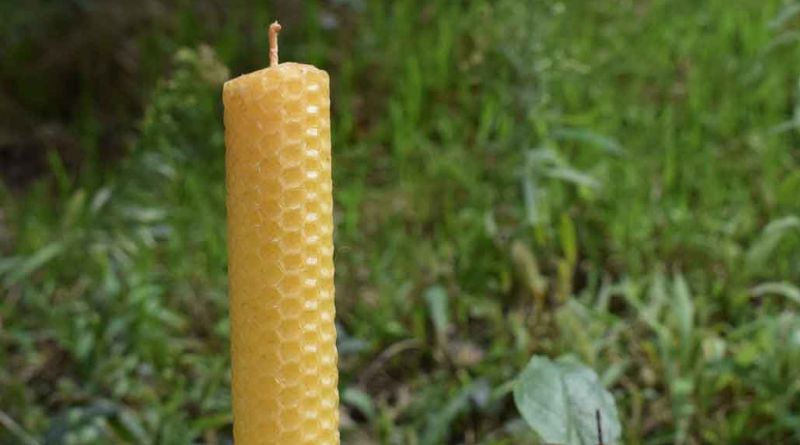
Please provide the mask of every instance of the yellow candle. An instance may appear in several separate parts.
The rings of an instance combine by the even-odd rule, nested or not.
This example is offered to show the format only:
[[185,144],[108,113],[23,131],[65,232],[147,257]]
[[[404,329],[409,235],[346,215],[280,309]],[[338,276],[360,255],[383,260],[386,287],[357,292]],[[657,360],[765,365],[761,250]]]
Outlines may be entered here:
[[326,72],[309,65],[277,62],[277,33],[281,28],[276,22],[270,28],[270,67],[227,81],[223,90],[225,132],[231,334],[234,437],[236,445],[269,444],[338,444],[337,354],[335,345],[332,222],[332,197],[329,106],[329,79]]

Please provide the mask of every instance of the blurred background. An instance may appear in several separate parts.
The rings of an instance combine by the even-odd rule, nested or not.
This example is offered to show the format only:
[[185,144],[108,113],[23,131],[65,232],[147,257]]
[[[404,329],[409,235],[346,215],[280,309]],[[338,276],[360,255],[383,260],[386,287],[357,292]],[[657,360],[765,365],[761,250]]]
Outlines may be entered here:
[[337,284],[343,444],[539,444],[515,407],[510,386],[532,355],[572,355],[596,371],[615,398],[627,444],[733,444],[800,443],[800,84],[800,2],[783,0],[429,1],[287,1],[34,0],[2,3],[0,29],[0,444],[231,444],[221,83],[267,64],[266,26],[276,17],[282,22],[281,60],[311,63],[330,71],[332,82]]

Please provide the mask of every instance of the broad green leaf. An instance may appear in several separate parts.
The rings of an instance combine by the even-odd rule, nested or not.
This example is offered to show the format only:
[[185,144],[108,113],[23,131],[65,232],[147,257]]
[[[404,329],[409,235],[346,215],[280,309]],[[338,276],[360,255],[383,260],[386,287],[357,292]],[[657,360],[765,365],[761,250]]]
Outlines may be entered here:
[[544,442],[562,445],[595,445],[601,442],[598,436],[597,414],[599,410],[603,444],[612,445],[618,442],[621,435],[621,428],[614,400],[611,394],[603,388],[596,373],[591,369],[569,358],[563,358],[553,361],[546,357],[534,356],[517,379],[514,391],[515,404],[525,420]]

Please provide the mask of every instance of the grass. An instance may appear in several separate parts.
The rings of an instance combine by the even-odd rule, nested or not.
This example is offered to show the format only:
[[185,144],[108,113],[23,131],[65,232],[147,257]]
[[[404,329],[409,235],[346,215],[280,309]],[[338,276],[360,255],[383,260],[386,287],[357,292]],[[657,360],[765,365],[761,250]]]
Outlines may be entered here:
[[[800,441],[800,289],[800,101],[798,79],[800,8],[790,1],[663,0],[595,2],[415,2],[312,2],[287,21],[281,44],[283,58],[312,62],[332,72],[337,294],[344,444],[537,443],[513,407],[510,383],[532,355],[573,354],[597,370],[618,401],[626,444],[789,443]],[[237,2],[227,14],[190,5],[164,9],[167,19],[129,31],[141,49],[136,95],[121,117],[136,122],[118,155],[103,158],[103,97],[116,94],[107,84],[85,89],[85,106],[66,109],[65,127],[79,136],[82,153],[77,164],[57,150],[46,151],[44,173],[20,189],[8,181],[0,194],[0,284],[0,443],[229,443],[231,423],[227,343],[222,125],[219,95],[227,71],[237,74],[265,64],[264,26],[279,8],[246,9]],[[7,63],[2,68],[15,83],[24,78]],[[43,106],[34,99],[21,105],[34,112]],[[24,17],[5,26],[23,29]]]

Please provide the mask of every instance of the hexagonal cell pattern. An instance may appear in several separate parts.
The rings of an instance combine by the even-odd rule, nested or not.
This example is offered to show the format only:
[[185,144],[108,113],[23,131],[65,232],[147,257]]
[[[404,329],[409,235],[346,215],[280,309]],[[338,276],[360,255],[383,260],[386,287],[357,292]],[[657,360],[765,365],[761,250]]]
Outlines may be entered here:
[[237,445],[270,444],[338,444],[337,352],[335,347],[332,224],[332,197],[329,104],[329,82],[327,73],[308,65],[284,63],[228,81],[224,87],[229,264],[229,283],[233,379],[234,436]]

